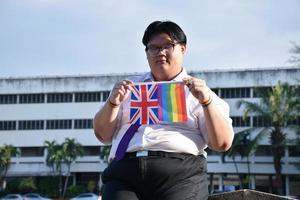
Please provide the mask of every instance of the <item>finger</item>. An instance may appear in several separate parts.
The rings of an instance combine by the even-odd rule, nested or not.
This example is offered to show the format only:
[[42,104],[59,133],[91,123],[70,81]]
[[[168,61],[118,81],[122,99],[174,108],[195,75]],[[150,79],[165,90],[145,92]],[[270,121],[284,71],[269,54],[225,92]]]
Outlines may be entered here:
[[118,91],[118,95],[119,93],[122,97],[123,96],[127,93],[125,92],[127,91],[120,89]]
[[206,86],[206,82],[205,81],[200,79],[196,79],[193,83],[193,84],[196,88],[198,86],[205,87]]
[[129,80],[130,79],[126,79],[122,81],[123,83],[123,85],[134,85],[133,81]]
[[194,82],[193,85],[195,87],[204,87],[207,85],[205,83],[201,82]]
[[191,86],[193,81],[191,77],[187,77],[183,79],[184,84],[188,87],[190,87]]
[[133,84],[133,81],[129,79],[125,79],[127,83],[128,82],[129,84]]
[[134,86],[134,85],[133,81],[126,79],[122,81],[122,84],[126,90],[132,90],[132,86]]

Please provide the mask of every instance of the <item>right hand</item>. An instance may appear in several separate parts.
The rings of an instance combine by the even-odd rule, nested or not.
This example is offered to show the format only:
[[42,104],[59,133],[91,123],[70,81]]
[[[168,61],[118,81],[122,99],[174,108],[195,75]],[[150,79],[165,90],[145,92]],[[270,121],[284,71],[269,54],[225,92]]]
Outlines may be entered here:
[[133,87],[133,82],[130,80],[126,80],[126,79],[116,83],[113,88],[109,97],[109,101],[114,104],[116,105],[120,105],[123,100],[127,98],[130,92],[131,88],[132,85]]

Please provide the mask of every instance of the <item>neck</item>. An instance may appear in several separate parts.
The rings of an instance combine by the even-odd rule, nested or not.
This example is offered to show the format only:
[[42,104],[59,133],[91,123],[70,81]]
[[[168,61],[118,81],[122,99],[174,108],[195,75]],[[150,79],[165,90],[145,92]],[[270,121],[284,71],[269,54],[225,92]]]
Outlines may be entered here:
[[182,66],[179,72],[178,72],[174,75],[168,76],[170,75],[162,76],[164,75],[157,77],[152,73],[151,73],[155,81],[170,81],[174,79],[183,71],[183,67]]

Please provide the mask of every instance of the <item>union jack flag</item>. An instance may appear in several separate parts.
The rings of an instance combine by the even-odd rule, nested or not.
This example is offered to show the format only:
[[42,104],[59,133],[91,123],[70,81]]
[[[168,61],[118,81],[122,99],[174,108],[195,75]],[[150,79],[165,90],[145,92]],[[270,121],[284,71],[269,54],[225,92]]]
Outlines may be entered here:
[[151,84],[147,83],[149,84],[141,84],[135,85],[132,87],[131,98],[130,107],[131,105],[130,114],[130,124],[136,124],[134,123],[143,124],[155,124],[159,122],[158,111],[158,106],[159,106],[157,90],[158,85],[156,84]]

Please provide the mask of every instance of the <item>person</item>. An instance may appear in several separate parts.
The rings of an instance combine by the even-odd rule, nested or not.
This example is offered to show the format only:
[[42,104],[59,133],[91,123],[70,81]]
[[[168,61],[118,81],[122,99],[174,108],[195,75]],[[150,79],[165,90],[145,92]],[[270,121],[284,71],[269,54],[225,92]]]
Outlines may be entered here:
[[[142,41],[145,46],[145,52],[151,71],[139,76],[117,82],[114,86],[109,97],[102,108],[96,114],[94,120],[94,129],[96,137],[103,143],[112,144],[110,155],[112,161],[102,174],[102,180],[105,186],[102,198],[106,200],[161,200],[208,199],[208,189],[206,173],[206,153],[204,149],[208,147],[216,151],[225,151],[229,149],[232,143],[234,135],[232,125],[232,121],[229,116],[229,106],[214,93],[206,84],[205,80],[189,76],[182,65],[187,49],[187,41],[185,33],[177,24],[171,21],[154,21],[146,28]],[[118,145],[125,133],[129,129],[130,101],[129,95],[135,82],[149,82],[152,81],[182,81],[185,85],[185,90],[187,113],[187,121],[178,123],[172,122],[164,122],[148,125],[142,124],[135,132],[127,147],[125,156],[119,160],[115,158]]]

